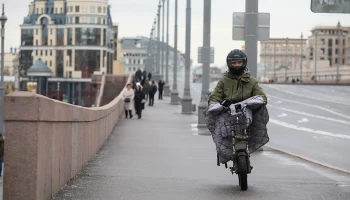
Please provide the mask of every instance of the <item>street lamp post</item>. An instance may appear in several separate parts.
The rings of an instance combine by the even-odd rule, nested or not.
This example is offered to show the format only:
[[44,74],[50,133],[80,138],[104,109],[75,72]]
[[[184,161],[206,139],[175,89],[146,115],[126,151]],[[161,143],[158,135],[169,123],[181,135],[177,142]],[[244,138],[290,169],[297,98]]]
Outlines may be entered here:
[[186,40],[185,55],[186,53],[185,62],[185,81],[184,94],[182,100],[182,114],[192,114],[192,101],[190,87],[190,70],[191,60],[190,56],[191,44],[191,0],[187,0],[186,17]]
[[316,84],[317,80],[317,31],[315,28],[315,39],[314,44],[315,42],[314,55],[314,65],[315,63],[314,70],[314,81]]
[[338,31],[338,47],[337,62],[336,78],[336,84],[339,84],[340,80],[339,68],[340,58],[340,51],[341,53],[340,49],[341,51],[340,45],[341,47],[340,36],[340,29],[341,27],[340,22],[339,20],[337,25]]
[[7,20],[7,18],[5,15],[4,8],[4,4],[2,4],[2,14],[0,18],[1,26],[1,74],[0,93],[0,134],[3,135],[4,133],[4,123],[3,119],[4,103],[4,96],[5,92],[4,85],[4,46],[5,28],[5,24]]
[[299,80],[301,84],[302,82],[302,73],[303,59],[303,33],[301,33],[301,48],[300,63],[300,80]]
[[273,64],[274,70],[273,68],[274,74],[273,82],[274,81],[275,83],[276,79],[276,65],[275,67],[276,63],[276,39],[274,39],[274,59]]
[[285,48],[286,54],[285,52],[286,56],[286,63],[285,78],[285,82],[287,82],[287,75],[288,61],[288,36],[286,39],[286,50]]
[[164,46],[165,48],[164,41],[164,23],[165,19],[164,21],[165,7],[165,0],[163,0],[162,13],[162,37],[161,50],[162,48],[161,53],[161,79],[164,80]]
[[202,63],[203,67],[202,74],[202,81],[201,102],[199,103],[198,110],[198,127],[205,126],[205,116],[203,112],[208,106],[208,95],[210,83],[210,45],[211,23],[211,0],[204,0],[204,6],[203,27],[203,38],[202,59]]
[[177,47],[178,27],[177,21],[178,13],[178,0],[175,0],[175,18],[174,35],[174,59],[173,76],[173,85],[171,93],[171,104],[173,105],[177,105],[179,104],[179,100],[177,88],[177,59],[178,51]]
[[154,80],[157,81],[160,79],[160,14],[161,2],[159,1],[157,16],[157,46],[156,63],[156,73],[154,77]]
[[165,79],[164,92],[164,96],[170,96],[170,92],[169,77],[169,8],[170,0],[167,0],[167,15],[166,38],[166,66]]
[[264,60],[264,79],[266,76],[266,66],[267,68],[266,63],[267,57],[267,53],[266,48],[267,50],[266,46],[266,42],[264,45],[264,55],[265,53]]

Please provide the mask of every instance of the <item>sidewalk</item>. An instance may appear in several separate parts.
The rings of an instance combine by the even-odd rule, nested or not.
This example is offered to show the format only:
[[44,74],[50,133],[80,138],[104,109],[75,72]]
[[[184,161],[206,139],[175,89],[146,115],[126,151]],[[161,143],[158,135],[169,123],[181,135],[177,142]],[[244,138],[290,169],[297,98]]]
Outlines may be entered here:
[[336,172],[269,149],[252,154],[251,159],[254,169],[248,177],[249,188],[247,192],[240,191],[237,175],[232,176],[224,166],[216,167],[216,151],[211,136],[198,135],[198,130],[191,125],[197,123],[197,115],[181,115],[181,106],[170,105],[170,98],[166,97],[161,101],[156,99],[153,107],[146,106],[141,119],[121,119],[105,145],[80,173],[59,192],[54,199],[120,200],[124,199],[131,200],[165,199],[170,200],[191,200],[198,199],[202,200],[223,199],[231,200],[236,198],[247,199],[268,199],[272,200],[289,199],[350,199],[350,184],[349,175]]

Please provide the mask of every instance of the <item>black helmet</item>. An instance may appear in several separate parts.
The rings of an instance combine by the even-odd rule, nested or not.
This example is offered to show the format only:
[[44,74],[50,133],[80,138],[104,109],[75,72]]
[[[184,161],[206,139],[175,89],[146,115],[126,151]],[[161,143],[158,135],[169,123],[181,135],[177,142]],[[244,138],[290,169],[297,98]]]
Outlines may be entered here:
[[[246,54],[242,51],[238,49],[234,49],[236,50],[233,50],[228,54],[226,59],[227,65],[229,69],[230,72],[234,74],[241,74],[245,71],[247,63],[247,58]],[[232,67],[231,62],[235,60],[242,60],[243,62],[242,66],[240,67]]]

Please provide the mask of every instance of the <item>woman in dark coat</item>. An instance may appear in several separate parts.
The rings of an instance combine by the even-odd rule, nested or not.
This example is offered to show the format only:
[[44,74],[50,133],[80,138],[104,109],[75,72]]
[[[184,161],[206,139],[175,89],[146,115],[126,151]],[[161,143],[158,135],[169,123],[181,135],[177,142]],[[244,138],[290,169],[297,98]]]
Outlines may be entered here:
[[139,119],[141,118],[142,112],[142,104],[144,103],[143,101],[145,98],[144,92],[142,90],[140,85],[137,85],[135,91],[134,99],[135,105],[136,114],[137,114]]

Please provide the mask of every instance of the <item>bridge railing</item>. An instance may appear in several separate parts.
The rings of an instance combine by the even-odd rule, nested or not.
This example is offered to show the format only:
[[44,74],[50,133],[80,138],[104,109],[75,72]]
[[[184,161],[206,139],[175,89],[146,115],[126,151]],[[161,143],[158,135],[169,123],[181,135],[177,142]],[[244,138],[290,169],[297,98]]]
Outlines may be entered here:
[[[115,99],[105,106],[92,108],[88,108],[69,104],[29,92],[14,92],[5,97],[5,107],[4,111],[5,127],[4,179],[3,190],[3,195],[4,199],[29,200],[35,200],[50,199],[70,180],[75,177],[78,173],[96,153],[101,147],[109,136],[124,110],[123,108],[122,93],[126,90],[124,89]],[[127,82],[131,83],[131,76]]]

